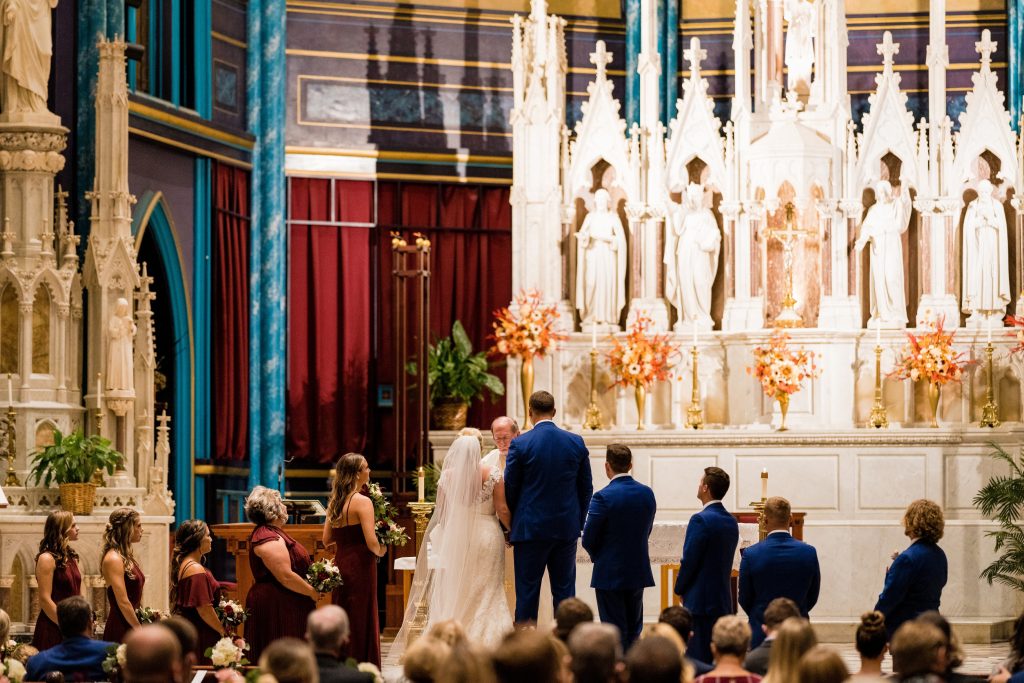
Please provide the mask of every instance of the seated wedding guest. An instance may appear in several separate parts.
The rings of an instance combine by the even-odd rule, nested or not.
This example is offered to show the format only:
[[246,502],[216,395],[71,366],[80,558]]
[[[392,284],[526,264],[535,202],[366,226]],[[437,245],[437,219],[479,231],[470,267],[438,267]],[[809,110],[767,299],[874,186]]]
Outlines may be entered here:
[[32,643],[38,650],[42,651],[61,643],[60,630],[57,621],[57,603],[68,597],[81,594],[81,574],[77,563],[78,555],[69,544],[78,539],[79,530],[71,512],[60,510],[49,513],[45,521],[43,533],[35,563],[35,572],[38,588],[37,592],[39,607]]
[[676,648],[683,663],[684,677],[688,680],[692,680],[697,676],[694,666],[686,656],[686,646],[684,641],[675,628],[666,623],[656,622],[645,626],[641,634],[641,638],[656,636],[668,639]]
[[250,537],[251,550],[249,561],[254,582],[248,593],[245,606],[250,612],[244,631],[250,648],[248,658],[257,662],[265,647],[279,638],[288,637],[299,638],[305,633],[307,615],[315,608],[319,593],[304,579],[311,560],[305,548],[279,527],[287,523],[287,511],[277,490],[257,485],[245,500],[245,511],[248,518],[255,526]]
[[920,498],[909,505],[903,518],[905,533],[911,540],[910,546],[896,556],[886,573],[883,589],[874,608],[883,613],[890,638],[900,625],[926,611],[939,609],[942,590],[947,580],[947,557],[937,544],[944,534],[944,519],[942,510],[935,502]]
[[641,681],[645,683],[689,683],[690,679],[684,678],[683,662],[675,645],[667,638],[652,635],[638,640],[626,655],[625,666],[629,681]]
[[492,661],[498,683],[559,683],[561,663],[559,659],[558,651],[553,643],[554,639],[534,630],[517,630],[506,635],[492,654]]
[[209,659],[205,657],[205,651],[228,633],[217,615],[216,608],[220,600],[220,586],[210,571],[203,566],[203,558],[212,548],[212,537],[206,523],[200,519],[184,520],[175,533],[175,543],[172,553],[170,580],[170,600],[174,613],[180,615],[195,627],[198,637],[193,650],[198,662],[209,663]]
[[801,618],[791,617],[783,622],[777,630],[775,641],[771,648],[768,671],[763,680],[767,683],[793,683],[797,677],[797,670],[800,659],[805,653],[818,643],[815,634],[808,621]]
[[[1010,652],[1006,659],[999,665],[998,670],[988,680],[997,683],[1004,683],[1012,678],[1019,678],[1015,675],[1021,672],[1019,679],[1024,680],[1024,613],[1015,620],[1012,634],[1010,640]],[[1017,679],[1012,683],[1020,683]]]
[[498,683],[496,678],[489,654],[482,648],[467,641],[463,640],[453,647],[450,656],[444,661],[435,677],[435,683]]
[[894,671],[894,679],[906,683],[938,683],[942,681],[941,674],[944,668],[946,657],[943,634],[938,628],[930,624],[916,621],[907,621],[897,630],[890,641],[890,647]]
[[764,611],[772,600],[780,597],[789,598],[799,607],[800,615],[806,618],[818,599],[821,575],[817,554],[814,547],[792,537],[790,532],[791,508],[789,501],[781,497],[775,496],[767,499],[763,514],[767,535],[764,540],[745,549],[740,562],[738,584],[738,602],[748,616],[752,634],[751,645],[754,649],[766,638],[762,627]]
[[304,642],[296,638],[288,637],[283,637],[269,644],[263,651],[260,657],[258,665],[261,672],[273,676],[277,683],[319,683],[317,664],[312,649]]
[[568,647],[571,658],[571,669],[576,683],[614,683],[617,679],[619,665],[622,659],[619,631],[611,624],[584,623],[574,629],[568,640]]
[[789,598],[781,597],[771,601],[765,609],[762,618],[762,627],[765,637],[758,646],[753,648],[746,656],[744,662],[744,668],[761,676],[767,674],[772,646],[779,626],[788,619],[792,617],[800,617],[800,610],[796,603]]
[[[735,615],[727,615],[718,619],[712,630],[711,648],[715,665],[712,671],[697,678],[697,683],[758,683],[762,678],[743,668],[742,662],[750,644],[750,628],[745,619]],[[788,683],[792,683],[792,679],[785,679]]]
[[373,683],[374,679],[372,674],[359,671],[346,665],[342,657],[350,635],[348,618],[343,609],[333,604],[315,609],[307,618],[306,638],[313,650],[321,683],[356,683],[360,682]]
[[594,615],[592,609],[583,601],[575,597],[570,597],[561,601],[554,612],[555,626],[552,634],[557,638],[565,642],[574,628],[579,624],[594,621]]
[[888,637],[886,633],[884,617],[881,612],[871,611],[863,614],[855,636],[855,647],[860,657],[861,665],[860,670],[853,676],[871,681],[879,681],[883,679],[882,662],[888,649]]
[[467,640],[467,636],[465,630],[457,620],[450,619],[432,624],[427,634],[428,635],[443,641],[453,648]]
[[[8,642],[11,625],[10,617],[8,613],[2,609],[0,609],[0,645]],[[0,646],[0,662],[2,662],[5,650],[5,647]]]
[[558,639],[549,633],[547,637],[556,650],[557,659],[559,663],[556,679],[558,683],[574,683],[574,678],[571,667],[572,656],[566,643]]
[[114,510],[110,515],[104,532],[101,556],[101,574],[106,584],[107,616],[103,636],[104,640],[110,642],[122,642],[129,631],[140,626],[135,610],[140,607],[145,583],[145,576],[133,552],[133,545],[142,540],[143,530],[140,513],[130,508],[123,507]]
[[429,636],[423,636],[412,643],[405,652],[403,664],[404,679],[410,683],[434,683],[441,669],[450,656],[451,648],[445,642]]
[[63,673],[68,681],[97,681],[106,679],[107,675],[102,668],[102,663],[106,657],[110,642],[92,640],[94,625],[92,608],[83,596],[70,596],[57,604],[57,622],[61,632],[62,639],[61,643],[30,658],[26,666],[27,672],[26,680],[41,681],[48,672],[57,671]]
[[186,683],[182,666],[182,653],[177,638],[171,630],[163,626],[155,624],[148,624],[132,630],[125,638],[125,663],[123,678],[126,683]]
[[66,679],[62,673],[58,671],[52,671],[45,674],[42,678],[42,683],[66,683]]
[[[680,605],[666,607],[659,615],[659,623],[665,623],[672,627],[682,640],[685,649],[687,648],[689,639],[692,634],[692,617],[688,609]],[[687,663],[693,668],[695,676],[700,676],[712,670],[713,665],[693,658],[687,653],[685,657]]]
[[930,624],[938,628],[944,637],[945,659],[941,675],[946,683],[965,683],[974,679],[970,676],[953,671],[964,663],[964,653],[960,641],[950,624],[938,611],[927,611],[917,617],[916,621]]
[[40,652],[39,650],[28,643],[20,643],[15,646],[9,656],[13,659],[23,664],[26,664],[28,659]]
[[174,615],[160,620],[158,624],[172,632],[178,642],[181,655],[181,663],[182,677],[184,681],[190,681],[194,675],[193,671],[199,661],[195,653],[198,646],[198,632],[192,623],[180,616]]
[[795,683],[842,683],[850,678],[848,669],[839,654],[833,650],[821,645],[817,645],[803,655],[798,666],[798,677]]

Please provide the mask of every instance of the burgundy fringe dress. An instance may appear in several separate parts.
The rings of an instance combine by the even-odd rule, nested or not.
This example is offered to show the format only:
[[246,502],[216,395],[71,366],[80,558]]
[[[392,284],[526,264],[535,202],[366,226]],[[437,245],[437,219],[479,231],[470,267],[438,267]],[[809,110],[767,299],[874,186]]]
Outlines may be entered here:
[[[68,558],[63,567],[56,567],[53,576],[51,592],[51,599],[55,604],[66,598],[80,594],[81,582],[81,575],[77,562],[74,558]],[[41,609],[37,618],[32,644],[40,652],[53,647],[61,643],[63,638],[58,626]]]
[[268,525],[256,526],[251,535],[249,561],[254,583],[248,593],[245,606],[251,613],[245,624],[245,635],[250,648],[247,658],[255,663],[265,647],[275,640],[288,636],[302,639],[305,633],[307,616],[315,607],[315,602],[305,595],[293,592],[278,582],[259,556],[254,551],[257,546],[281,537],[286,546],[290,557],[292,571],[304,578],[311,562],[309,554],[304,547],[279,528]]

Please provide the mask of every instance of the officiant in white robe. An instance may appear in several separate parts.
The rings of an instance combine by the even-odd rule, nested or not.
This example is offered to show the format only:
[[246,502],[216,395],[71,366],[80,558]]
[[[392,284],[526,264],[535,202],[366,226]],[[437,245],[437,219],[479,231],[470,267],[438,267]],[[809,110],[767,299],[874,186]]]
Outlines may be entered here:
[[603,188],[596,191],[594,197],[594,210],[588,213],[577,235],[577,269],[575,301],[583,325],[617,324],[626,302],[626,285],[627,245],[625,233],[619,216],[612,210],[609,192]]
[[978,182],[978,197],[968,205],[963,225],[963,276],[962,309],[965,313],[985,316],[1004,309],[1010,301],[1007,228],[1004,208],[993,195],[993,185],[988,179]]

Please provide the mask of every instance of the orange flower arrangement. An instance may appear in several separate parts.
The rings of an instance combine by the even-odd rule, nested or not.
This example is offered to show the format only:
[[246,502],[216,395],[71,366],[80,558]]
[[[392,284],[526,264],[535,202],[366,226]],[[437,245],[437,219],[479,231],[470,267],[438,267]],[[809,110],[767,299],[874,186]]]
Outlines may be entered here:
[[510,307],[503,307],[495,311],[494,334],[489,337],[495,341],[490,353],[529,359],[543,357],[546,352],[554,349],[557,342],[566,339],[566,335],[557,331],[556,326],[560,317],[554,305],[545,305],[539,292],[535,290],[521,290]]
[[929,383],[938,385],[961,381],[964,370],[971,362],[962,359],[963,354],[955,351],[953,347],[953,339],[955,332],[945,332],[943,328],[943,319],[926,322],[929,331],[919,336],[907,331],[908,340],[902,351],[901,357],[890,376],[903,380],[923,380]]
[[607,354],[612,372],[616,379],[613,385],[649,387],[654,382],[668,379],[672,368],[679,354],[679,347],[669,342],[667,335],[649,335],[648,331],[652,323],[651,318],[640,312],[623,340],[612,337],[613,347]]
[[753,349],[754,365],[747,368],[747,373],[752,375],[758,380],[765,395],[776,399],[781,394],[787,396],[797,393],[806,379],[820,377],[820,369],[816,366],[813,352],[803,349],[793,350],[788,346],[789,335],[777,330],[770,339],[768,346],[758,346]]
[[1016,339],[1017,345],[1010,349],[1010,353],[1018,353],[1024,351],[1024,317],[1020,317],[1009,315],[1004,320],[1011,325],[1013,329],[1011,333]]

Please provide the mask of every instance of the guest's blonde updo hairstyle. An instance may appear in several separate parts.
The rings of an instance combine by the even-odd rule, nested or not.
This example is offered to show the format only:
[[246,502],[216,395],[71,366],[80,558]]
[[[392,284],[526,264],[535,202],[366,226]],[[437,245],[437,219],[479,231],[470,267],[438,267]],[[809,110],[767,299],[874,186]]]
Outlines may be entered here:
[[255,525],[270,525],[287,519],[287,509],[282,500],[278,490],[265,487],[261,485],[253,488],[249,495],[245,500],[245,512],[248,519]]

